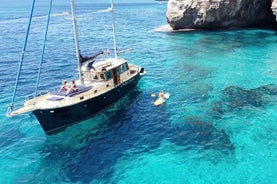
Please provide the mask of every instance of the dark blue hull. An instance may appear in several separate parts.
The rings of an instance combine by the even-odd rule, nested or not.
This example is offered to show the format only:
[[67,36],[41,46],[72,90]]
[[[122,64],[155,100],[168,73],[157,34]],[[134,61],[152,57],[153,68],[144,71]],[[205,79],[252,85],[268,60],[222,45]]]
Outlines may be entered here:
[[63,107],[43,110],[39,109],[34,111],[33,112],[40,123],[46,134],[53,134],[59,132],[63,130],[70,125],[74,124],[91,117],[100,111],[104,109],[118,100],[122,97],[128,92],[136,86],[141,77],[139,73],[137,75],[127,81],[122,83],[113,89],[105,93],[95,97],[70,106]]

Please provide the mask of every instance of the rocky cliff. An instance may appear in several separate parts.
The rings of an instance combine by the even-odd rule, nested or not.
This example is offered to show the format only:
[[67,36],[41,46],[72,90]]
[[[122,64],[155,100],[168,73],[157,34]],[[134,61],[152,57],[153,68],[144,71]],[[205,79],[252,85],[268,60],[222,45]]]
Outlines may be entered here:
[[169,24],[174,30],[183,29],[215,29],[236,28],[259,27],[273,28],[277,28],[276,16],[277,12],[277,0],[169,0],[168,4],[167,15],[167,20]]

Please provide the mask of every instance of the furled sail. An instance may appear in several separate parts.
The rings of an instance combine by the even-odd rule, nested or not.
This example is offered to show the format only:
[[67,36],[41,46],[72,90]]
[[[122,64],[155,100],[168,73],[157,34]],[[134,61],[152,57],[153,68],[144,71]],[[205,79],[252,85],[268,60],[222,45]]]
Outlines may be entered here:
[[87,56],[83,56],[80,52],[80,59],[81,65],[85,63],[87,61],[92,60],[99,56],[99,55],[104,54],[104,51],[100,51],[94,54],[91,54]]
[[80,64],[82,65],[86,62],[94,59],[100,55],[105,54],[109,55],[110,54],[109,49],[105,49],[103,50],[93,54],[91,54],[87,56],[83,56],[79,50],[80,56],[79,56],[80,58]]

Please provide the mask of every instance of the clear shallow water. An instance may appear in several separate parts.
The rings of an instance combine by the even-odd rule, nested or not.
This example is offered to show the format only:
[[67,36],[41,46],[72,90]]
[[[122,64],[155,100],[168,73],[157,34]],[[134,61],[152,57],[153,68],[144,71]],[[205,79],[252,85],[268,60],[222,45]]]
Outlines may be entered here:
[[[166,23],[165,17],[166,5],[152,4],[116,5],[116,16],[119,50],[132,48],[133,52],[121,55],[134,63],[142,65],[148,72],[146,77],[141,80],[137,87],[117,103],[91,119],[75,125],[54,136],[46,137],[34,116],[24,115],[10,119],[5,117],[6,109],[10,103],[28,15],[29,7],[1,8],[0,24],[1,74],[0,93],[1,97],[0,142],[0,183],[153,183],[273,183],[277,181],[276,172],[277,162],[276,127],[277,93],[276,81],[277,77],[277,36],[275,31],[265,30],[238,30],[228,31],[172,33],[157,32],[151,31]],[[77,76],[70,17],[64,12],[70,12],[69,6],[58,6],[53,9],[42,74],[40,89],[45,90],[60,85],[61,78],[71,79]],[[109,6],[99,5],[82,5],[77,7],[81,50],[84,55],[103,48],[113,48],[109,14],[104,11]],[[35,77],[43,35],[44,23],[46,19],[47,7],[36,10],[20,84],[20,92],[17,99],[22,99],[34,90]],[[152,105],[155,98],[151,97],[151,93],[156,93],[162,89],[171,93],[171,97],[164,105],[157,107]]]

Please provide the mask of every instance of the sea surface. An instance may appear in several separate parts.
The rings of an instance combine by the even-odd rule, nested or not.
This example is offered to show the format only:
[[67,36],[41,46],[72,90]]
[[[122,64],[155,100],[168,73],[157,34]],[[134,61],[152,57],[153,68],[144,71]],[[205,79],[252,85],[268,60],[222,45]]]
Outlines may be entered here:
[[[166,25],[166,3],[140,4],[115,4],[116,30],[118,50],[133,49],[120,55],[133,63],[143,66],[148,73],[131,92],[107,109],[90,119],[74,125],[55,135],[46,136],[34,115],[27,114],[11,118],[5,116],[7,109],[10,104],[26,32],[31,1],[19,4],[6,1],[0,6],[0,118],[0,184],[29,183],[77,183],[164,184],[270,184],[277,183],[277,31],[257,29],[215,31],[165,32],[161,26]],[[77,78],[77,66],[69,4],[57,4],[54,1],[39,86],[39,90],[50,90],[60,85],[63,79],[71,80]],[[113,53],[113,42],[111,22],[111,14],[107,11],[109,4],[98,4],[80,3],[76,2],[77,20],[81,53],[85,55],[107,48]],[[35,9],[17,92],[15,100],[17,105],[22,104],[25,96],[34,93],[48,10],[48,5],[37,5]],[[172,94],[167,102],[157,107],[153,103],[160,89]]]

